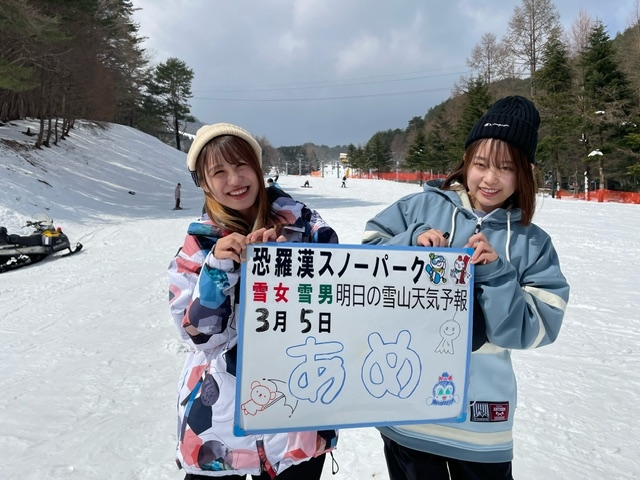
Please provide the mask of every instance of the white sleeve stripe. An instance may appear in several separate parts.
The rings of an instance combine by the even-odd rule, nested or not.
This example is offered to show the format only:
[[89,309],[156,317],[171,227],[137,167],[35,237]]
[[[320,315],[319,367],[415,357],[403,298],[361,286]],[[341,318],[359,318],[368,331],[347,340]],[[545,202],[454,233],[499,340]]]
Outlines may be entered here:
[[541,318],[534,301],[533,300],[531,293],[525,290],[524,293],[525,300],[527,303],[535,313],[538,322],[539,331],[537,336],[533,343],[526,348],[531,349],[537,348],[544,338],[546,334],[546,330],[543,322],[539,319]]
[[379,238],[388,239],[392,237],[379,231],[373,230],[375,231],[365,231],[363,235],[363,241],[367,241]]
[[536,287],[528,286],[524,286],[521,288],[532,296],[537,298],[546,304],[559,309],[564,312],[566,309],[567,303],[559,296],[552,293],[547,290],[541,289]]
[[505,348],[497,346],[488,342],[485,342],[480,348],[473,352],[473,354],[494,354],[494,355],[502,352],[506,350]]

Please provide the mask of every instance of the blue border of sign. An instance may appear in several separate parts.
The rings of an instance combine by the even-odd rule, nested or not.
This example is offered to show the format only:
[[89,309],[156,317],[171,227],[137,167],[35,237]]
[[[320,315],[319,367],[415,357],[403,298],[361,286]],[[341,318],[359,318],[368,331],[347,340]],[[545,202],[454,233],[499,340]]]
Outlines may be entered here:
[[[464,422],[466,418],[467,396],[467,384],[464,386],[461,405],[461,412],[459,416],[432,420],[413,420],[386,422],[373,422],[308,425],[300,428],[292,427],[270,429],[244,429],[239,424],[238,419],[242,418],[241,409],[241,392],[244,351],[243,339],[244,335],[246,302],[242,301],[245,297],[247,284],[247,263],[243,262],[241,266],[239,311],[237,319],[238,339],[238,348],[236,378],[236,395],[234,413],[234,435],[243,436],[254,434],[285,433],[285,432],[353,428],[417,424],[424,423],[457,423]],[[420,248],[435,252],[440,251],[448,253],[463,253],[471,256],[474,249],[464,248],[416,247],[380,245],[340,244],[293,243],[285,242],[280,243],[270,242],[261,245],[272,247],[309,248],[336,249],[354,249],[412,251]],[[471,293],[469,300],[469,312],[468,347],[466,355],[465,376],[468,380],[470,364],[473,324],[474,295]],[[470,264],[471,271],[473,276],[473,265]]]

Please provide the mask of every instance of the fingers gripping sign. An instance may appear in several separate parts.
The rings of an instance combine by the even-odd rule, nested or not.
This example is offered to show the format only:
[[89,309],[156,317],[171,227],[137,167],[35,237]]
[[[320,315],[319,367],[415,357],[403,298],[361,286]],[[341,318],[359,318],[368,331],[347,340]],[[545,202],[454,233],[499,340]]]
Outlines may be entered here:
[[219,260],[227,259],[231,259],[239,263],[244,256],[248,239],[243,235],[235,232],[218,239],[214,247],[213,252],[214,257]]
[[213,250],[215,258],[219,260],[226,259],[231,259],[239,263],[245,260],[246,245],[278,241],[277,242],[287,241],[285,237],[281,235],[279,236],[274,228],[261,228],[245,236],[235,232],[221,238],[217,242]]
[[421,246],[442,247],[447,247],[448,243],[449,233],[434,229],[431,229],[427,231],[420,234],[417,239],[417,244]]
[[471,264],[482,264],[482,265],[494,262],[498,259],[498,255],[483,233],[480,232],[471,236],[465,248],[473,248],[474,252],[470,260]]
[[278,242],[282,242],[287,240],[283,235],[278,236],[277,231],[273,228],[261,228],[247,235],[247,243],[250,244],[264,243],[277,241]]

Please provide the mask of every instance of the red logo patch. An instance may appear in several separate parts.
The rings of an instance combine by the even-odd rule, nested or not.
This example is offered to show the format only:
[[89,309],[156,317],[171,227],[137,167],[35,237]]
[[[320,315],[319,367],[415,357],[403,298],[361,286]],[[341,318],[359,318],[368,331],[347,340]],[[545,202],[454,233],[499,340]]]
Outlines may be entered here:
[[503,422],[509,420],[509,402],[470,402],[471,417],[470,421],[475,422]]

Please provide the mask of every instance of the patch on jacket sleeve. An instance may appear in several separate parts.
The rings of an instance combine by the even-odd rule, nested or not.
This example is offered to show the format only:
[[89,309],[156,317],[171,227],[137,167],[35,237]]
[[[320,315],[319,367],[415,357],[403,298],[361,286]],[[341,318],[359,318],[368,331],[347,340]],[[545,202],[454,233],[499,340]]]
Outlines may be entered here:
[[470,403],[471,416],[470,421],[475,422],[503,422],[509,420],[509,402],[488,402],[476,401]]

